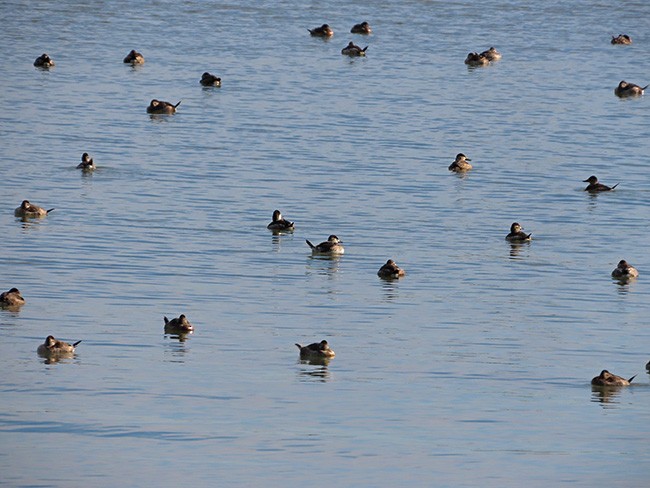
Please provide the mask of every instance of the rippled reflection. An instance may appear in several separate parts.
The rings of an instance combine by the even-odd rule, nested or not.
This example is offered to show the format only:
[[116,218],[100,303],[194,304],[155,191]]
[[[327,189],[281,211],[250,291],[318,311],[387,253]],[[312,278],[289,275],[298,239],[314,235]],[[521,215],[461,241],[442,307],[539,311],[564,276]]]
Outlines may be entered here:
[[623,387],[624,386],[600,386],[592,385],[592,397],[590,401],[603,404],[608,404],[611,409],[613,405],[617,405],[619,403],[618,398]]
[[314,368],[306,367],[302,367],[298,373],[299,377],[302,381],[309,381],[326,382],[330,380],[331,374],[328,369],[331,359],[327,358],[315,358],[311,359],[299,360],[298,364],[305,366],[318,366]]

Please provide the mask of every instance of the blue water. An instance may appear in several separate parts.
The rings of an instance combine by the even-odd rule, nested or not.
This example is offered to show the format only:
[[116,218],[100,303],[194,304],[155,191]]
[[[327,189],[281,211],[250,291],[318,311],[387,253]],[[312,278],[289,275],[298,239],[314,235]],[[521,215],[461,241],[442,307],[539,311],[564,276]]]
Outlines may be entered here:
[[[2,2],[0,41],[0,230],[0,292],[18,286],[27,302],[19,311],[0,310],[0,484],[11,486],[340,486],[644,486],[649,476],[650,380],[644,365],[650,358],[648,258],[650,181],[648,98],[618,99],[612,92],[620,80],[647,85],[650,4],[597,2],[401,1],[352,6],[345,2],[158,2]],[[74,357],[50,364],[34,352],[49,333],[68,342],[82,340]],[[301,363],[294,343],[308,343],[327,339],[337,355],[326,367]],[[338,260],[312,258],[304,239],[319,242],[338,234],[347,250]],[[630,388],[599,393],[588,382],[603,369],[635,379]],[[197,330],[183,341],[163,333],[163,318],[186,314]],[[462,63],[468,53],[495,45],[504,59],[485,68],[469,69]],[[21,222],[12,212],[24,198],[55,211],[44,219]],[[273,236],[265,227],[276,207],[297,224],[294,234]],[[640,269],[640,279],[621,286],[609,274],[621,258]],[[520,222],[535,240],[514,249],[503,240],[513,220]],[[173,117],[151,117],[144,111],[152,98],[182,103]],[[400,282],[381,282],[375,272],[390,257],[408,272]],[[446,170],[458,151],[469,155],[475,168],[463,177]],[[591,173],[618,189],[592,197],[582,191]],[[351,40],[368,49],[366,58],[350,59],[339,52]],[[330,40],[309,37],[307,30],[327,21],[336,33]],[[99,168],[89,176],[75,169],[83,152],[89,152]],[[222,77],[222,88],[202,88],[198,81],[205,70]],[[45,51],[57,62],[49,72],[32,67],[33,60]],[[350,26],[367,19],[375,32],[367,37],[349,34]],[[147,61],[134,69],[121,61],[135,47]],[[632,46],[612,46],[608,40],[622,32],[634,38]]]

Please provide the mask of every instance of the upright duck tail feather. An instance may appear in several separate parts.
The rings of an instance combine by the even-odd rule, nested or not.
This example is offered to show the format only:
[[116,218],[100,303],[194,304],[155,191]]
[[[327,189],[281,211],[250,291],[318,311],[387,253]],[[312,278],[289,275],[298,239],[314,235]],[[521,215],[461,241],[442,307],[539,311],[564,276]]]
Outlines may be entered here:
[[177,108],[181,103],[181,101],[179,101],[175,106],[174,104],[174,108]]
[[54,208],[50,209],[45,212],[48,214],[54,210],[56,209]]
[[306,243],[310,246],[311,249],[315,249],[316,245],[315,247],[310,241],[306,239]]
[[80,340],[76,342],[73,344],[73,347],[75,347],[83,341]]
[[616,184],[610,188],[612,189],[612,190],[616,188],[619,184],[618,182],[617,184]]
[[633,377],[629,378],[628,382],[631,383],[636,376],[635,374]]
[[300,349],[302,349],[302,347],[299,343],[295,343],[296,346]]

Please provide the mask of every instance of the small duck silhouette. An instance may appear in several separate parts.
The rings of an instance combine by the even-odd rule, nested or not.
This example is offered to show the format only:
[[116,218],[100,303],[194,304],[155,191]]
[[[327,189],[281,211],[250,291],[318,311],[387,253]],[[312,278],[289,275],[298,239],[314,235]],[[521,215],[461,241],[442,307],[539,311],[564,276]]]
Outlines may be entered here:
[[595,193],[599,192],[610,191],[614,189],[618,186],[618,183],[611,187],[598,182],[598,179],[594,174],[587,179],[582,181],[589,183],[587,187],[583,190],[591,193]]
[[19,207],[15,209],[14,213],[16,217],[29,218],[39,218],[45,216],[54,210],[54,208],[47,210],[43,208],[36,205],[32,204],[27,200],[24,200]]
[[458,172],[465,172],[470,170],[474,167],[468,162],[472,160],[462,153],[458,153],[454,161],[448,168],[449,171]]
[[623,279],[636,278],[639,274],[638,270],[629,264],[628,264],[626,260],[621,260],[611,274],[613,278],[619,279]]
[[143,55],[135,50],[131,50],[124,59],[123,63],[135,65],[138,64],[143,64],[145,61]]
[[348,45],[342,49],[341,54],[351,56],[353,57],[358,56],[365,56],[366,51],[369,46],[367,46],[363,49],[356,45],[351,41],[350,41]]
[[14,287],[9,290],[5,292],[0,293],[0,307],[18,307],[24,305],[25,301],[20,292],[17,288]]
[[38,346],[37,352],[40,356],[49,358],[53,357],[72,356],[76,347],[81,341],[77,341],[73,345],[66,342],[55,339],[51,334],[46,338],[44,343]]
[[169,102],[152,99],[149,106],[147,108],[147,113],[154,114],[173,114],[176,112],[176,108],[180,105],[180,101],[175,105]]
[[362,34],[366,35],[371,33],[373,31],[372,30],[368,22],[364,21],[364,22],[357,24],[356,24],[352,27],[350,32],[354,34]]
[[36,59],[33,63],[35,67],[45,68],[49,68],[55,66],[55,65],[54,61],[50,58],[48,54],[44,53]]
[[96,167],[93,160],[89,155],[88,153],[84,152],[82,155],[81,159],[81,163],[77,164],[77,169],[80,169],[85,172],[90,171],[92,171],[96,169]]
[[470,52],[467,56],[465,60],[465,64],[472,67],[477,66],[485,66],[489,64],[490,60],[484,54],[480,54],[476,52]]
[[636,375],[628,379],[615,375],[604,369],[600,374],[600,375],[593,378],[591,384],[595,386],[628,386],[632,381]]
[[319,343],[313,343],[306,346],[297,343],[295,344],[300,350],[300,359],[323,358],[331,358],[335,356],[335,352],[330,348],[328,342],[325,340],[323,340]]
[[524,232],[522,227],[518,222],[511,223],[510,232],[505,239],[511,242],[521,242],[530,241],[532,234],[530,233],[528,234]]
[[611,44],[616,45],[628,45],[632,44],[632,40],[630,36],[626,34],[621,34],[617,36],[612,36],[611,43]]
[[495,47],[490,47],[489,49],[480,53],[480,56],[486,57],[490,62],[497,61],[501,59],[502,57],[501,53],[498,52]]
[[378,270],[377,274],[380,278],[385,279],[397,279],[405,276],[405,271],[398,266],[391,258]]
[[204,86],[213,86],[220,87],[221,85],[221,78],[218,77],[208,72],[204,72],[201,77],[200,84]]
[[267,228],[274,231],[294,231],[294,222],[289,221],[284,219],[280,211],[276,209],[273,213],[272,222],[267,225]]
[[344,253],[344,247],[340,243],[340,239],[335,235],[330,235],[327,241],[322,242],[315,246],[309,240],[305,240],[311,249],[313,254],[328,254],[332,255]]
[[165,333],[170,334],[187,333],[191,333],[194,329],[193,325],[190,323],[184,314],[181,314],[178,318],[174,318],[170,320],[165,316],[164,319],[164,323]]
[[334,32],[328,24],[323,24],[322,26],[314,28],[315,29],[308,29],[308,30],[312,36],[319,37],[330,37],[334,35]]
[[627,97],[632,97],[644,95],[644,91],[649,85],[642,87],[638,85],[631,83],[622,80],[619,84],[614,91],[617,96],[622,98]]

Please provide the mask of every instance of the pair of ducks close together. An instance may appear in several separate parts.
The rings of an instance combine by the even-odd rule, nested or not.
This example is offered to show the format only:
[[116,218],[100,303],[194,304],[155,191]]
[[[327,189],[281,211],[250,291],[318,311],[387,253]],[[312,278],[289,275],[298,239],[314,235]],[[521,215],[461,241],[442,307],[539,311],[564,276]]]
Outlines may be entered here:
[[496,49],[495,47],[490,47],[489,49],[480,53],[474,52],[470,52],[467,56],[465,60],[465,64],[472,67],[477,66],[486,66],[492,62],[500,60],[502,56]]
[[[175,104],[165,101],[161,101],[156,99],[152,99],[149,106],[146,108],[147,113],[157,115],[171,115],[175,113],[177,108],[181,103],[181,101]],[[202,85],[206,87],[221,87],[221,78],[208,72],[204,72],[199,82]]]
[[[345,251],[340,239],[335,235],[329,235],[328,240],[315,245],[306,238],[306,242],[312,251],[312,254],[319,255],[337,255],[344,254]],[[267,229],[277,232],[285,231],[288,232],[293,232],[295,223],[284,219],[280,211],[276,209],[273,213],[272,218],[272,222],[267,225]],[[377,274],[381,277],[387,279],[393,279],[403,277],[406,273],[390,258],[379,270]]]
[[[319,37],[323,37],[328,38],[334,36],[334,31],[328,24],[324,24],[319,27],[313,28],[308,30],[312,36]],[[367,20],[363,22],[355,25],[351,28],[350,32],[354,34],[358,34],[367,35],[373,32]]]

